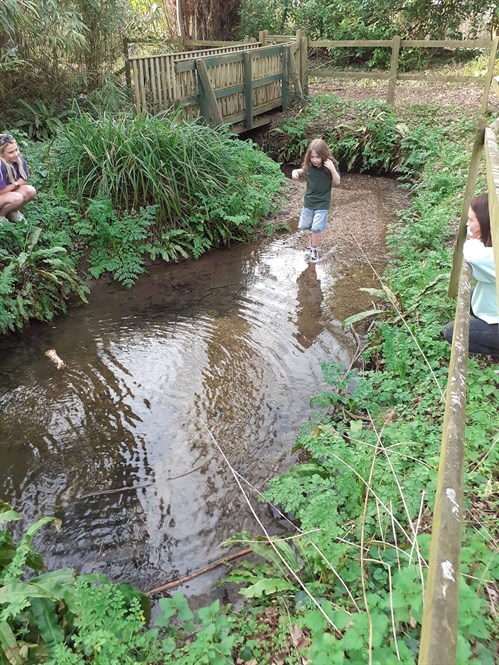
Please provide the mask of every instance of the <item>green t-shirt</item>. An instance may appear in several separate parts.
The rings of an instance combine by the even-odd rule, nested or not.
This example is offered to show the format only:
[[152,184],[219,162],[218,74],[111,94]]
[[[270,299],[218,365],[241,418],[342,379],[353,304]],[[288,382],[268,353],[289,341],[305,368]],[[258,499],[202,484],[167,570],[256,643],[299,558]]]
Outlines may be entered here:
[[332,176],[329,170],[322,165],[318,168],[310,164],[306,172],[307,180],[307,185],[304,200],[304,207],[313,210],[325,210],[329,209],[330,205],[332,185]]

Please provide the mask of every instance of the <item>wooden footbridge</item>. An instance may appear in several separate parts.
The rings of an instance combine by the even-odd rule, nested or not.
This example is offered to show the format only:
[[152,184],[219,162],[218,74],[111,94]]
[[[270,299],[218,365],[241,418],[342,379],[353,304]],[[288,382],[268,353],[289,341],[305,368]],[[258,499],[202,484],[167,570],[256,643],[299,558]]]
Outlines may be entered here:
[[[260,40],[241,44],[225,43],[219,46],[212,42],[210,48],[157,55],[127,58],[127,77],[134,90],[136,112],[146,111],[156,114],[173,107],[182,109],[188,116],[195,117],[201,115],[212,127],[227,123],[235,133],[248,130],[269,122],[269,113],[277,109],[287,109],[292,95],[302,96],[305,83],[305,68],[301,56],[303,52],[301,35],[283,38],[281,42],[268,45],[265,33],[260,33]],[[199,46],[200,42],[188,42],[193,47]]]

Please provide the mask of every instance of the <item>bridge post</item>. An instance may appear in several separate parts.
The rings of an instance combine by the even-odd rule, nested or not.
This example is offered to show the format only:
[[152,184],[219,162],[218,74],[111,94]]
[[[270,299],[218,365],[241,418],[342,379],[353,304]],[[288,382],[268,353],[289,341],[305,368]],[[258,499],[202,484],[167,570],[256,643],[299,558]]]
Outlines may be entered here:
[[282,47],[282,103],[283,111],[286,112],[289,106],[289,59],[290,54],[289,51],[289,46],[283,43]]
[[308,42],[307,37],[305,33],[300,31],[301,35],[300,44],[300,69],[301,83],[302,91],[305,98],[308,94]]
[[244,88],[245,110],[245,119],[246,129],[251,130],[253,127],[253,101],[252,78],[252,57],[250,52],[245,52],[243,55],[243,76]]

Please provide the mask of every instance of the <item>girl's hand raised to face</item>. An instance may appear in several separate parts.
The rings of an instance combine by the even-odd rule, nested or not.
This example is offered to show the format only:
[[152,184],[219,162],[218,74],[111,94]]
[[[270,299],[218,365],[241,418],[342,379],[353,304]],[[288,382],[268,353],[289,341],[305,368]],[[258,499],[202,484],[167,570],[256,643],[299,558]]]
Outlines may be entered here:
[[337,170],[336,169],[335,163],[331,159],[327,159],[324,163],[324,167],[328,169],[331,173],[332,179],[334,185],[339,185],[340,183],[340,176]]

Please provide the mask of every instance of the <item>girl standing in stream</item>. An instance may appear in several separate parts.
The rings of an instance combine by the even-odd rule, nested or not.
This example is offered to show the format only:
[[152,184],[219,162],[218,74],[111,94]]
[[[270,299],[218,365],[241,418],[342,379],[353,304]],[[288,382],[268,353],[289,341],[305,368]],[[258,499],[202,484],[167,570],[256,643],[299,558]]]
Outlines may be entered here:
[[332,186],[340,185],[340,177],[337,167],[337,163],[325,141],[321,139],[314,139],[309,145],[305,155],[302,168],[292,170],[292,178],[296,180],[303,176],[307,176],[307,185],[304,200],[304,206],[300,215],[299,229],[311,231],[310,261],[316,263],[319,259],[318,248],[321,234],[325,229],[327,224],[328,212],[330,206]]

